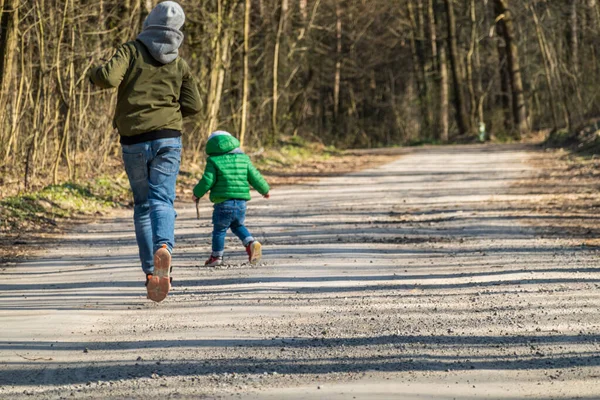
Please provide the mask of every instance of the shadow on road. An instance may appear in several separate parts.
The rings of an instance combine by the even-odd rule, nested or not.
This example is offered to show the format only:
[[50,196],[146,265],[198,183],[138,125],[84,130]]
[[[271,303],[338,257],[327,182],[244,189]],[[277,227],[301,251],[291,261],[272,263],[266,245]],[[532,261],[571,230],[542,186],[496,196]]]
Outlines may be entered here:
[[[469,146],[457,148],[427,148],[414,151],[447,158],[459,153],[464,158],[449,165],[435,161],[425,165],[394,165],[352,174],[350,179],[335,176],[317,183],[275,191],[271,203],[251,203],[248,220],[265,245],[267,265],[255,270],[243,264],[236,275],[196,268],[209,250],[210,210],[205,204],[201,220],[196,222],[193,208],[181,204],[175,258],[176,273],[171,308],[226,305],[231,312],[242,313],[252,304],[254,308],[285,307],[285,303],[269,303],[272,298],[289,299],[306,306],[311,302],[334,304],[382,297],[399,308],[390,311],[398,319],[421,313],[422,319],[447,326],[467,312],[477,315],[468,322],[489,329],[489,335],[448,333],[382,335],[369,328],[355,337],[297,337],[265,339],[239,338],[208,339],[83,341],[11,340],[0,342],[0,354],[18,355],[23,361],[0,362],[0,385],[58,385],[141,377],[268,373],[299,374],[466,370],[537,370],[600,366],[599,335],[546,329],[539,334],[508,333],[524,319],[548,313],[552,305],[565,300],[552,294],[570,290],[569,304],[561,303],[561,310],[573,319],[595,310],[598,302],[582,309],[576,288],[600,288],[599,267],[586,262],[595,248],[581,244],[590,237],[600,237],[600,227],[581,229],[564,223],[600,220],[600,216],[577,209],[556,214],[555,187],[538,186],[522,162],[488,163],[484,157],[469,158],[469,154],[493,153],[510,161],[523,146]],[[143,300],[143,280],[123,279],[117,272],[138,269],[131,220],[118,220],[110,230],[101,225],[65,238],[61,244],[69,253],[28,261],[26,272],[12,267],[0,274],[8,279],[0,281],[0,311],[72,311],[88,308],[99,311],[122,310]],[[137,359],[136,351],[147,353],[154,349],[179,349],[186,356],[167,361]],[[55,353],[77,354],[77,361],[48,360],[28,353],[42,354],[49,349]],[[82,350],[115,357],[87,362]],[[578,182],[566,182],[562,192],[582,190]],[[400,310],[403,303],[414,305],[423,300],[423,309]],[[366,349],[363,356],[343,353],[349,347]],[[242,259],[244,252],[239,248],[229,251],[232,258]],[[533,295],[529,300],[509,301],[522,294]],[[111,254],[113,248],[127,249],[126,254]],[[449,299],[460,299],[460,304],[450,308]],[[510,323],[498,324],[496,318]],[[509,184],[521,180],[523,185]]]

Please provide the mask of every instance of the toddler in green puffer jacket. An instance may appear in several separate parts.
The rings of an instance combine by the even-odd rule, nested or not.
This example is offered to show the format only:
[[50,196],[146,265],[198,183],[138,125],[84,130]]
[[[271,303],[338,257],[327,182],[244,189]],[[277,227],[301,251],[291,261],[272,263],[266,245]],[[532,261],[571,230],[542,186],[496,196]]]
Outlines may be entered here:
[[206,150],[208,157],[203,177],[195,187],[193,191],[193,199],[196,203],[210,190],[210,199],[214,204],[214,208],[212,220],[213,225],[212,242],[212,254],[206,262],[205,266],[211,267],[223,264],[226,230],[230,229],[242,242],[246,249],[250,262],[255,265],[262,257],[262,248],[260,243],[254,239],[244,224],[246,209],[246,202],[251,199],[250,192],[250,185],[266,198],[269,198],[270,187],[260,173],[254,166],[249,157],[240,148],[240,142],[228,132],[222,131],[216,131],[210,135],[206,145]]

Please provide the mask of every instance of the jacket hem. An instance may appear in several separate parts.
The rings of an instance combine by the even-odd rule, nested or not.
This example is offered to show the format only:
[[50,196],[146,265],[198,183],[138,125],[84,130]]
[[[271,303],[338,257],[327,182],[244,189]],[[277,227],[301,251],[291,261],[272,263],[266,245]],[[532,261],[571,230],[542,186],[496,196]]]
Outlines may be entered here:
[[121,135],[120,140],[121,145],[129,145],[141,143],[155,140],[159,139],[176,138],[181,137],[182,133],[178,130],[166,129],[161,129],[131,136],[127,136]]

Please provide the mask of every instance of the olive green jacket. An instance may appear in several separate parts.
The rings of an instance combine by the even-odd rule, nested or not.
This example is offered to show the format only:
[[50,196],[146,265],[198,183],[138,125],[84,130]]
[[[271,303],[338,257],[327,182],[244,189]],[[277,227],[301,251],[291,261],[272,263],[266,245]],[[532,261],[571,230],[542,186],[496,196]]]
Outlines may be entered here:
[[138,41],[131,41],[120,46],[113,57],[104,65],[95,68],[90,71],[89,78],[96,85],[103,88],[113,88],[118,87],[118,95],[113,124],[122,136],[133,136],[157,130],[166,129],[182,131],[183,118],[201,112],[201,100],[197,85],[188,65],[180,56],[168,64],[163,64],[154,59],[143,44]]
[[239,140],[231,136],[216,136],[209,140],[206,146],[208,157],[203,177],[195,187],[193,193],[198,198],[202,198],[210,189],[210,200],[216,204],[232,199],[251,200],[250,185],[263,195],[269,193],[270,188],[268,184],[246,154],[234,151],[240,146]]

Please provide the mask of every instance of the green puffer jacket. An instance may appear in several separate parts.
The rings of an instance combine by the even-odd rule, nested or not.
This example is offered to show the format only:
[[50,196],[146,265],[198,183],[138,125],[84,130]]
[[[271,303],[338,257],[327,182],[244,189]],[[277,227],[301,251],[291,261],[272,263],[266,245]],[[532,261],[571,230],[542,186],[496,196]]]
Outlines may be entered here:
[[201,111],[201,100],[197,85],[186,62],[180,57],[167,64],[162,64],[154,59],[144,44],[138,41],[131,41],[120,46],[114,56],[104,65],[90,70],[89,77],[93,83],[103,88],[111,88],[118,87],[118,92],[116,108],[113,124],[122,136],[132,136],[157,130],[166,129],[182,131],[183,117],[194,115]]
[[240,146],[239,141],[232,136],[220,135],[212,138],[207,142],[206,150],[208,157],[203,177],[195,187],[193,193],[198,198],[202,198],[210,189],[210,200],[216,204],[232,199],[251,200],[249,184],[262,195],[269,193],[270,187],[257,169],[253,165],[248,155],[241,153],[229,153]]

